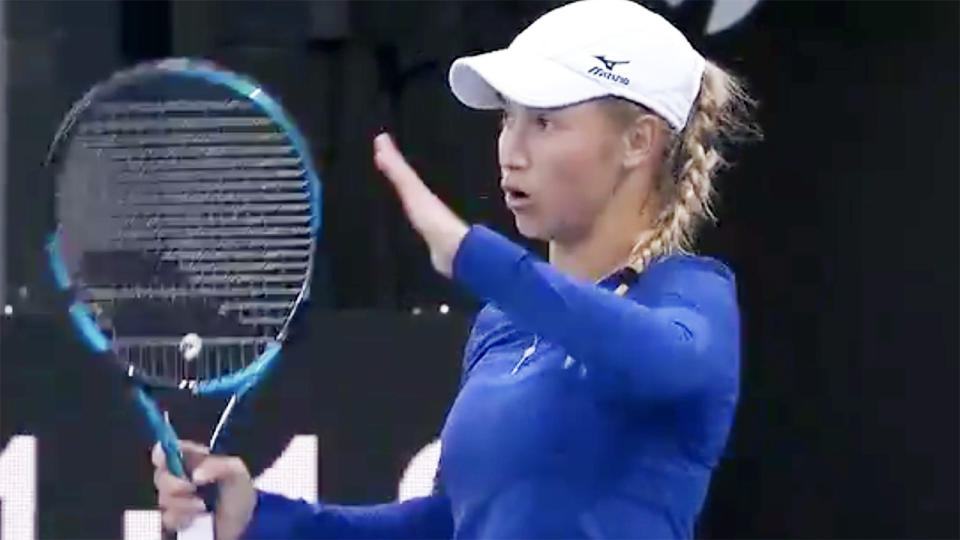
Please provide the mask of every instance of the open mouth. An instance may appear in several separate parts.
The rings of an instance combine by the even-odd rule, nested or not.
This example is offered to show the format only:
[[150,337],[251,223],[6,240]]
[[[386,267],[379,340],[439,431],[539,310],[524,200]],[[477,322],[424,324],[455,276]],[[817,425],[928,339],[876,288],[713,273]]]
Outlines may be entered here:
[[510,188],[504,188],[505,197],[508,203],[513,202],[520,202],[529,200],[530,195],[526,192],[518,189]]

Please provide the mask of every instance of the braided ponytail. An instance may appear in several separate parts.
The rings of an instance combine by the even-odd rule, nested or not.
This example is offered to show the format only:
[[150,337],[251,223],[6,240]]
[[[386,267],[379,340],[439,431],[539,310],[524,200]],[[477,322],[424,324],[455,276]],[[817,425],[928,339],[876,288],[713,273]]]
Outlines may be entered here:
[[757,134],[756,128],[747,120],[747,112],[752,102],[736,79],[708,60],[705,68],[699,93],[686,126],[680,133],[672,136],[661,171],[659,185],[664,206],[651,231],[647,231],[636,243],[629,256],[629,265],[639,273],[658,258],[678,252],[686,252],[691,249],[695,233],[703,221],[715,219],[711,206],[714,189],[713,178],[720,168],[726,164],[721,154],[721,144],[741,133]]

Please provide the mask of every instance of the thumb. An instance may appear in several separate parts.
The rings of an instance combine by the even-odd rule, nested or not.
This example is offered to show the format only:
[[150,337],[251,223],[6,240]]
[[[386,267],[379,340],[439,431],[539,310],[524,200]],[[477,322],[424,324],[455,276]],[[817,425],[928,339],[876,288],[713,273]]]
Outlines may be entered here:
[[194,471],[210,454],[209,449],[204,445],[191,441],[183,440],[179,442],[179,446],[187,471]]
[[[182,440],[177,443],[180,451],[186,463],[187,468],[191,469],[205,457],[210,452],[205,446],[191,441]],[[156,441],[151,450],[151,461],[154,466],[162,469],[166,469],[166,456],[160,443]]]
[[192,475],[192,482],[198,486],[210,483],[217,483],[228,482],[245,475],[245,467],[239,458],[228,456],[206,455],[194,469]]

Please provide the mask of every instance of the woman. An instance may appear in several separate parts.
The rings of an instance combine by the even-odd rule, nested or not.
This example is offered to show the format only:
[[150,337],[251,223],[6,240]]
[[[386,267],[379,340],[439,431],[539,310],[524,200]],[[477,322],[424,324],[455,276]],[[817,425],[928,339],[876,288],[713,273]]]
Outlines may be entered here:
[[411,223],[427,243],[434,268],[489,302],[476,319],[465,350],[463,384],[444,425],[438,489],[431,496],[378,506],[313,505],[255,491],[245,466],[236,458],[206,456],[204,448],[184,442],[184,451],[196,467],[192,484],[169,475],[159,450],[154,453],[159,502],[167,528],[182,528],[203,508],[194,484],[219,483],[218,538],[689,538],[729,431],[738,394],[739,318],[733,277],[723,263],[685,253],[698,223],[709,215],[713,176],[722,161],[717,146],[736,121],[745,98],[732,78],[703,59],[666,20],[627,0],[586,0],[558,8],[532,23],[507,49],[455,61],[449,80],[454,94],[469,107],[504,110],[498,152],[506,201],[523,236],[549,242],[549,265],[486,227],[465,225],[424,184],[385,134],[374,140],[374,163],[395,188]]

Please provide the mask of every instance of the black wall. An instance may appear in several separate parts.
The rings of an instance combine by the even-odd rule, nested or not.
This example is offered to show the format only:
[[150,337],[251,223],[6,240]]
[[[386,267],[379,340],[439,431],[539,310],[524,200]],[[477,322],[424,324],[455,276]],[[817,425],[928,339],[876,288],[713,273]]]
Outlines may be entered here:
[[[6,276],[16,315],[3,320],[0,366],[0,445],[17,433],[36,434],[40,441],[40,537],[118,537],[121,509],[151,506],[150,472],[138,424],[113,381],[89,363],[59,316],[43,313],[44,276],[37,246],[51,220],[50,186],[36,168],[60,117],[85,87],[131,61],[170,54],[208,57],[258,79],[281,99],[307,133],[324,174],[324,233],[318,295],[305,334],[290,352],[276,385],[268,390],[241,447],[256,469],[266,466],[294,432],[321,435],[323,496],[339,501],[372,502],[392,498],[398,476],[410,454],[435,436],[456,390],[460,352],[476,302],[432,273],[424,247],[404,223],[392,195],[370,166],[370,139],[382,125],[392,126],[407,154],[436,191],[465,217],[514,234],[496,191],[495,118],[460,107],[445,86],[446,69],[456,56],[505,46],[516,32],[558,2],[270,2],[7,2],[10,51]],[[743,396],[727,459],[717,473],[700,533],[708,537],[958,537],[958,261],[958,3],[946,2],[761,2],[740,25],[717,35],[703,35],[710,2],[649,3],[680,26],[703,52],[746,77],[760,103],[758,117],[767,139],[736,154],[736,167],[721,180],[720,224],[702,236],[701,251],[728,260],[737,273],[745,321]],[[179,414],[184,431],[200,438],[216,412],[212,407],[195,415]],[[445,300],[454,314],[413,317],[409,308],[422,305],[431,313]]]

